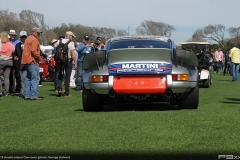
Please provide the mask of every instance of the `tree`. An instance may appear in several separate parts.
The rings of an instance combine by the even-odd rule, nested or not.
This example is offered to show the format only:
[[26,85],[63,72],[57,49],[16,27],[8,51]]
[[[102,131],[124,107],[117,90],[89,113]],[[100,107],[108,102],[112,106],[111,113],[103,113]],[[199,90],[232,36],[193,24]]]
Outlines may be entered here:
[[128,35],[127,31],[123,30],[118,30],[117,32],[117,36],[127,36]]
[[137,27],[136,32],[139,35],[148,35],[165,36],[170,37],[173,30],[174,32],[175,28],[175,27],[171,25],[161,22],[155,22],[150,20],[146,20],[142,22],[141,22],[139,27]]
[[43,45],[45,45],[47,44],[49,40],[47,38],[47,30],[49,30],[49,29],[48,25],[45,24],[44,19],[44,14],[42,14],[28,10],[23,10],[20,14],[19,13],[20,21],[24,22],[24,24],[26,25],[22,26],[24,30],[29,30],[27,31],[31,32],[31,28],[35,27],[39,27],[43,32],[41,35],[40,40],[41,41]]
[[232,27],[228,29],[229,35],[231,36],[231,40],[230,38],[229,43],[236,44],[234,45],[239,45],[240,43],[240,27],[235,27],[237,28]]
[[225,38],[226,28],[225,26],[220,24],[215,24],[217,25],[209,25],[203,28],[203,32],[205,37],[203,38],[206,38],[210,40],[212,40],[216,42],[223,48],[225,47]]
[[187,41],[194,42],[200,42],[207,41],[203,38],[205,37],[202,29],[197,29],[199,30],[196,30],[192,36],[192,38]]

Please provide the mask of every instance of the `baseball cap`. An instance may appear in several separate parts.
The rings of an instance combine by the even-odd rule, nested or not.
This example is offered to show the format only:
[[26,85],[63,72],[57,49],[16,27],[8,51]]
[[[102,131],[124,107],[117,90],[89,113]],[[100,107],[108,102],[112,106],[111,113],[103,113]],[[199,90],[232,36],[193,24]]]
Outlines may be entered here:
[[27,32],[25,31],[21,31],[19,35],[21,36],[19,37],[26,36],[27,36]]
[[100,44],[98,40],[95,40],[94,43],[98,45]]
[[88,39],[90,38],[86,35],[82,37],[84,38],[82,39]]
[[70,35],[74,37],[77,37],[72,33],[74,32],[68,31],[67,30],[66,35]]
[[35,27],[31,29],[33,30],[31,31],[35,31],[39,33],[43,33],[42,32],[38,27]]
[[101,43],[100,46],[104,47],[104,45],[105,44]]
[[17,35],[15,30],[11,29],[9,32],[9,35]]

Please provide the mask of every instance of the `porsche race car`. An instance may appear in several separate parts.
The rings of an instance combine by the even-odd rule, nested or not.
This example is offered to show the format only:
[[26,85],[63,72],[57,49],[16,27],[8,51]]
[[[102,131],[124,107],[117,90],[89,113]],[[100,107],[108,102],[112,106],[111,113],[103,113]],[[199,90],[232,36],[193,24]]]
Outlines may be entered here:
[[199,100],[198,77],[198,60],[195,54],[189,51],[182,49],[176,49],[173,41],[167,37],[159,36],[124,36],[112,38],[106,41],[104,50],[89,53],[84,57],[83,64],[83,72],[82,76],[83,80],[83,90],[82,97],[83,109],[86,111],[103,111],[105,103],[139,103],[166,102],[170,104],[176,105],[181,109],[197,109]]

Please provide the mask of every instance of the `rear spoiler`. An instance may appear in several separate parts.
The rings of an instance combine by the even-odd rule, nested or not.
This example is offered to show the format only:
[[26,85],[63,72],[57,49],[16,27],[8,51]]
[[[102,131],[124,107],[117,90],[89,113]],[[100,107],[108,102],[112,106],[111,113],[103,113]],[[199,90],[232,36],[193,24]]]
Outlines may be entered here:
[[86,54],[83,60],[83,67],[82,65],[83,70],[88,70],[94,67],[94,66],[98,66],[99,71],[100,70],[103,69],[103,65],[105,64],[106,60],[106,50],[100,50],[102,51],[93,52]]
[[196,54],[192,52],[186,50],[176,49],[176,58],[177,62],[181,64],[181,68],[183,64],[184,64],[190,67],[197,67],[198,65],[198,60]]

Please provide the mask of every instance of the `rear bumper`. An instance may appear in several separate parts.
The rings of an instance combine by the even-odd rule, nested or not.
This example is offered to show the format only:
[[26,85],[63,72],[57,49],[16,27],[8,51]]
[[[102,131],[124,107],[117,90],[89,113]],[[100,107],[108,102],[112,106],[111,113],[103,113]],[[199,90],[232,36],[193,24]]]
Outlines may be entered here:
[[123,79],[122,77],[122,81],[117,81],[117,77],[111,76],[109,76],[109,80],[108,83],[85,83],[84,85],[86,89],[90,89],[99,94],[108,94],[109,90],[115,90],[117,94],[163,94],[169,89],[174,93],[183,93],[188,90],[188,89],[193,88],[197,85],[197,82],[193,81],[192,82],[188,81],[172,81],[172,76],[170,75],[164,75],[162,80],[161,81],[158,74],[158,79],[154,76],[150,78],[151,77],[147,76],[148,78],[141,77],[129,79]]

